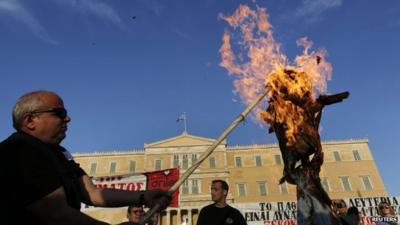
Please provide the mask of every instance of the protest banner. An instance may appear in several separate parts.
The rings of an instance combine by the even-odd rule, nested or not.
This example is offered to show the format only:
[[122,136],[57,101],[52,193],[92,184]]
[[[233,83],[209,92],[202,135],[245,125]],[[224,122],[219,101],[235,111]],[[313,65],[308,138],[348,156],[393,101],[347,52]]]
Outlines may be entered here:
[[[163,170],[150,172],[128,174],[124,175],[108,176],[96,177],[92,177],[92,180],[95,186],[99,188],[107,188],[123,190],[136,191],[140,191],[156,189],[168,190],[179,178],[179,169],[177,168]],[[173,195],[170,205],[167,207],[179,207],[179,189]],[[100,207],[95,207],[83,204],[81,206],[82,211],[88,210],[103,209]]]
[[[232,205],[239,210],[240,210],[246,220],[248,225],[295,225],[297,217],[297,201],[279,201],[277,202],[266,202],[244,203],[237,203]],[[360,219],[361,225],[376,225],[376,222],[379,216],[378,204],[383,201],[389,203],[394,209],[398,222],[400,217],[400,197],[378,196],[380,197],[364,197],[346,198],[342,199],[347,203],[347,207],[357,207],[360,213]]]

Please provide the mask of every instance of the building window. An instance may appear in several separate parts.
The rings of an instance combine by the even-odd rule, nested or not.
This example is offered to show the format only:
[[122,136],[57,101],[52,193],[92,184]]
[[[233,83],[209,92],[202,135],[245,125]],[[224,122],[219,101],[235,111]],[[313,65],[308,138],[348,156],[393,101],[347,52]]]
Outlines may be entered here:
[[192,182],[192,194],[198,194],[199,192],[198,184],[198,180],[197,179],[193,179]]
[[268,192],[267,191],[267,185],[265,181],[258,181],[260,182],[256,182],[258,183],[258,187],[260,196],[266,196]]
[[353,154],[354,160],[358,161],[362,159],[361,158],[359,154],[358,150],[353,150]]
[[136,172],[136,161],[132,161],[134,160],[130,161],[129,170],[129,171],[133,173]]
[[277,165],[281,165],[282,163],[282,161],[280,155],[275,155],[275,162]]
[[97,163],[92,163],[90,169],[90,174],[93,175],[96,173]]
[[155,159],[155,170],[161,170],[162,159],[161,161],[161,159],[157,159],[156,161]]
[[111,162],[110,167],[110,173],[113,174],[115,173],[116,169],[116,162]]
[[369,176],[361,176],[361,177],[365,190],[371,190],[373,189],[371,181]]
[[262,160],[260,155],[256,155],[258,156],[255,156],[256,165],[257,167],[261,167],[262,165]]
[[192,154],[192,165],[196,163],[197,161],[197,154]]
[[175,168],[179,167],[179,155],[174,155],[173,158],[173,167]]
[[326,192],[329,192],[330,190],[328,179],[329,178],[322,178],[321,180],[321,184],[323,188]]
[[188,180],[185,180],[182,185],[182,194],[184,194],[184,195],[189,193],[189,184]]
[[235,159],[235,166],[239,168],[242,167],[242,163],[241,158],[240,156],[236,156]]
[[246,196],[246,188],[244,183],[240,183],[236,186],[238,187],[238,196],[241,197]]
[[286,184],[287,183],[281,183],[283,184],[279,185],[280,189],[280,193],[284,195],[288,194],[288,190]]
[[338,161],[336,162],[341,161],[341,159],[340,155],[338,151],[334,151],[333,153],[335,161]]
[[185,154],[183,156],[182,168],[185,169],[189,168],[188,167],[188,156],[189,155]]
[[351,191],[351,186],[350,184],[349,177],[347,176],[343,177],[340,177],[340,178],[343,188],[344,191]]
[[215,157],[210,157],[209,160],[210,168],[214,169],[216,167],[215,164]]

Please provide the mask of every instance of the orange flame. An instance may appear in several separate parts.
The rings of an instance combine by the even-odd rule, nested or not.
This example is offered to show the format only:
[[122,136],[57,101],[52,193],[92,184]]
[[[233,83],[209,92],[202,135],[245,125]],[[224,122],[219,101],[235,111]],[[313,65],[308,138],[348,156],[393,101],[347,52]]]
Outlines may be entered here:
[[[256,115],[262,116],[254,118],[259,122],[263,120],[271,124],[272,120],[279,122],[284,120],[289,127],[287,133],[294,133],[298,128],[298,122],[302,120],[303,113],[300,108],[287,101],[286,97],[297,98],[303,101],[315,101],[317,94],[325,93],[327,89],[326,81],[331,79],[332,68],[330,63],[325,60],[326,52],[323,48],[317,51],[311,51],[312,42],[305,38],[301,38],[297,41],[297,45],[304,47],[303,55],[297,55],[292,65],[287,58],[281,51],[281,46],[273,37],[272,26],[268,20],[269,16],[266,9],[258,6],[253,11],[248,5],[240,5],[238,9],[230,16],[220,14],[219,18],[226,21],[230,25],[231,30],[226,29],[222,39],[223,43],[219,51],[222,58],[220,65],[227,69],[229,75],[237,77],[234,82],[235,90],[245,104],[249,104],[259,93],[266,86],[269,100],[274,98],[275,104],[274,108],[275,112],[273,116],[263,110],[260,105],[256,110]],[[239,29],[240,35],[237,42],[233,32]],[[235,55],[234,49],[240,53]],[[237,43],[232,47],[231,43]],[[243,56],[242,52],[248,53]],[[289,121],[288,116],[293,118]]]

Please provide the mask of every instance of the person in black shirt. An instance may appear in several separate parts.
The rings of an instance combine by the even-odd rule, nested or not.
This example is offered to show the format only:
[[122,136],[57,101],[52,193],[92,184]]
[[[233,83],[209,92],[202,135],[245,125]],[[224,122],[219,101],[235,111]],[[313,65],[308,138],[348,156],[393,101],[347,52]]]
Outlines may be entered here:
[[229,187],[225,181],[221,180],[213,180],[211,188],[211,196],[214,203],[204,207],[201,210],[197,221],[197,225],[247,225],[246,221],[240,211],[230,206],[226,202],[226,198],[228,193]]
[[67,113],[62,100],[56,93],[47,91],[35,91],[22,96],[13,108],[13,126],[17,131],[4,141],[0,143],[0,151],[3,159],[0,165],[0,178],[4,183],[0,186],[0,190],[2,203],[1,218],[4,223],[10,225],[22,224],[27,225],[57,224],[94,225],[107,224],[80,212],[81,202],[94,206],[107,207],[115,207],[126,206],[133,203],[138,203],[151,206],[157,203],[164,209],[172,199],[167,192],[159,190],[141,192],[96,188],[90,178],[73,159],[71,154],[59,144],[66,137],[67,125],[71,120]]

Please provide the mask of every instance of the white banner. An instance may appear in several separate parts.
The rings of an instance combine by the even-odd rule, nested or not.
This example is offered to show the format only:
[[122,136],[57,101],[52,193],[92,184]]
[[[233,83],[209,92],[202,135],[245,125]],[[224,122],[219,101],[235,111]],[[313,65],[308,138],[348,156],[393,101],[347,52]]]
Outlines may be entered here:
[[[245,203],[240,203],[232,204],[232,206],[240,210],[249,225],[296,225],[297,202],[293,201],[280,201],[278,202],[267,202]],[[379,218],[378,204],[383,201],[388,203],[392,206],[399,222],[400,216],[400,197],[367,197],[363,198],[351,198],[343,199],[346,203],[348,208],[353,206],[357,207],[360,213],[362,225],[373,225],[377,224],[372,220]]]

